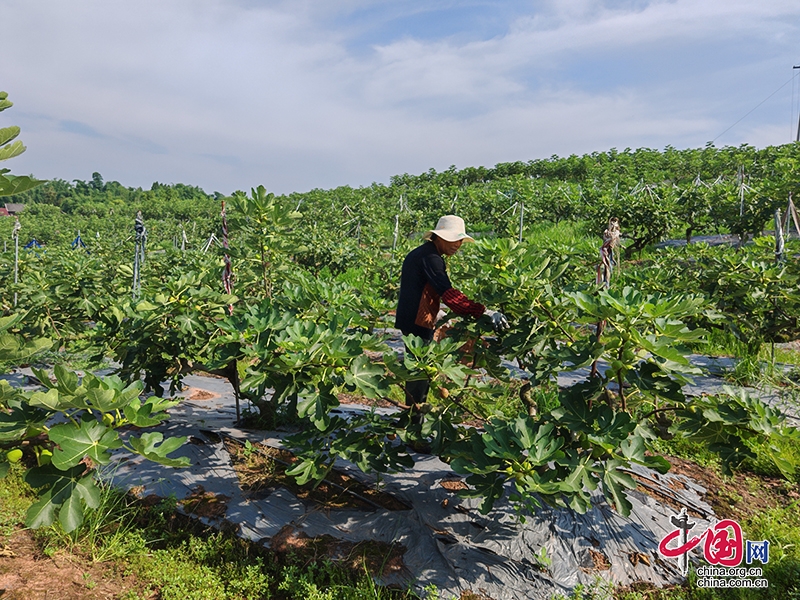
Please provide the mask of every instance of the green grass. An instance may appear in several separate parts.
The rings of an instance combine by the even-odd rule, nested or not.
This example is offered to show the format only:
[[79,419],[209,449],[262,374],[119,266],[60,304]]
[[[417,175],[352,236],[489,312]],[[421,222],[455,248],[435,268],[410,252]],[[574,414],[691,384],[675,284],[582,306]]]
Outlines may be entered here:
[[[727,590],[698,588],[695,577],[690,577],[688,584],[671,590],[613,590],[612,596],[607,595],[608,590],[588,588],[577,590],[569,600],[583,600],[612,597],[617,600],[752,600],[766,598],[800,600],[800,501],[795,501],[787,506],[777,506],[770,509],[757,511],[749,517],[739,520],[747,540],[770,540],[770,562],[764,566],[764,576],[769,582],[768,590]],[[680,438],[675,438],[669,441],[659,440],[654,442],[655,449],[661,453],[691,460],[706,468],[711,469],[721,476],[720,460],[717,455],[709,451],[705,445]],[[766,458],[763,448],[752,446],[759,458],[745,461],[739,468],[757,475],[781,476],[774,464]],[[800,448],[785,441],[781,446],[781,453],[792,462],[800,463]],[[750,493],[758,493],[760,480],[752,477]],[[800,480],[797,473],[793,481]]]
[[9,537],[24,520],[27,509],[32,503],[35,497],[32,491],[22,478],[23,468],[21,464],[12,464],[8,474],[5,478],[0,480],[0,538]]
[[795,441],[778,438],[771,442],[755,443],[747,444],[756,455],[756,459],[747,459],[741,464],[741,469],[760,475],[764,475],[779,478],[784,477],[796,483],[800,483],[800,471],[796,470],[792,477],[784,476],[770,458],[767,453],[769,445],[772,444],[778,448],[780,456],[791,464],[800,465],[800,447]]
[[751,539],[770,539],[770,562],[764,566],[764,577],[768,579],[773,597],[794,600],[800,599],[800,503],[796,502],[784,508],[777,508],[755,515],[743,526]]
[[[390,590],[378,586],[366,571],[355,571],[330,561],[302,554],[278,555],[262,546],[244,540],[231,533],[217,531],[176,512],[174,500],[166,499],[153,506],[145,506],[138,500],[115,489],[105,487],[99,510],[88,512],[83,524],[74,532],[66,533],[57,525],[35,531],[34,537],[44,554],[50,556],[64,552],[83,559],[112,565],[114,571],[127,576],[135,576],[138,587],[122,596],[126,600],[152,598],[154,593],[162,600],[250,600],[265,599],[288,600],[407,600],[418,597],[409,591]],[[0,483],[0,541],[20,527],[28,507],[34,500],[33,492],[22,479],[20,466],[15,466]]]
[[87,510],[82,524],[75,530],[66,534],[59,525],[38,532],[38,538],[46,555],[50,556],[63,549],[76,554],[84,555],[94,562],[103,562],[116,560],[147,553],[149,537],[146,530],[142,531],[137,522],[141,517],[133,498],[116,489],[106,486],[101,486],[101,506],[96,510]]
[[698,587],[694,571],[690,572],[687,584],[669,589],[655,589],[643,587],[637,590],[617,588],[600,579],[592,585],[578,587],[568,596],[554,596],[558,600],[675,600],[800,600],[800,505],[796,502],[786,507],[779,507],[760,512],[740,522],[747,540],[770,540],[770,560],[763,568],[763,577],[768,580],[769,586],[766,590],[746,589],[708,589]]
[[[779,449],[780,455],[789,462],[796,465],[800,465],[800,446],[790,440],[778,439],[773,441],[760,443],[748,443],[748,447],[756,454],[756,459],[747,459],[740,465],[739,470],[749,472],[757,475],[781,478],[785,478],[777,467],[767,454],[768,446],[774,443]],[[680,437],[676,437],[670,440],[657,439],[652,442],[653,447],[659,454],[673,456],[692,461],[701,466],[721,473],[721,460],[718,454],[709,450],[706,444]],[[793,482],[800,482],[800,472],[795,472],[794,476],[789,479]]]
[[272,598],[275,585],[275,575],[263,556],[253,554],[246,543],[221,533],[213,533],[207,536],[191,535],[179,543],[168,543],[163,547],[144,554],[135,554],[125,561],[126,573],[133,574],[159,592],[159,597],[165,600],[245,599]]
[[730,356],[739,359],[734,369],[728,374],[729,378],[738,383],[751,384],[762,382],[771,383],[787,383],[787,377],[781,365],[789,365],[800,366],[800,352],[787,348],[775,347],[770,343],[762,344],[755,353],[749,345],[735,337],[732,332],[725,330],[713,329],[708,332],[707,343],[695,350],[710,356]]
[[690,440],[686,438],[676,436],[670,440],[657,439],[652,442],[653,448],[660,454],[673,456],[684,459],[693,461],[702,467],[712,469],[716,471],[721,471],[721,461],[718,454],[709,450],[706,444]]
[[[591,223],[584,221],[579,222],[571,221],[561,221],[557,223],[545,222],[537,223],[525,228],[524,237],[538,246],[551,252],[562,253],[571,255],[576,254],[587,257],[596,255],[602,242],[602,237],[593,232]],[[514,234],[511,238],[516,239]]]

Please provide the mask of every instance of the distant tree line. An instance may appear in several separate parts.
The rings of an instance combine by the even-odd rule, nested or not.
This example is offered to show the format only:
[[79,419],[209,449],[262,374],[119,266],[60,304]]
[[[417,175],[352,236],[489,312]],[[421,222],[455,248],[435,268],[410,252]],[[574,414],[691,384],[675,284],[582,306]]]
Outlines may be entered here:
[[[388,185],[378,183],[356,188],[349,186],[276,196],[277,201],[306,215],[295,226],[312,245],[310,262],[320,265],[343,254],[342,238],[360,243],[376,243],[384,247],[394,244],[395,227],[403,239],[427,229],[442,213],[457,213],[464,217],[473,231],[503,234],[518,230],[522,209],[524,228],[535,222],[588,221],[600,233],[610,216],[617,216],[628,239],[628,252],[634,252],[669,235],[690,238],[706,233],[728,232],[746,236],[758,235],[769,223],[776,208],[785,209],[790,194],[797,192],[800,172],[800,143],[758,149],[749,145],[678,150],[670,146],[661,151],[647,148],[618,150],[497,164],[493,167],[467,167],[392,176]],[[100,231],[111,228],[123,233],[132,226],[133,216],[140,210],[153,233],[161,241],[173,239],[190,224],[194,235],[206,237],[219,229],[220,193],[209,194],[195,185],[154,183],[149,190],[124,186],[115,181],[106,182],[96,171],[89,181],[54,180],[8,199],[28,205],[26,219],[37,235],[50,242],[74,235],[73,230]]]

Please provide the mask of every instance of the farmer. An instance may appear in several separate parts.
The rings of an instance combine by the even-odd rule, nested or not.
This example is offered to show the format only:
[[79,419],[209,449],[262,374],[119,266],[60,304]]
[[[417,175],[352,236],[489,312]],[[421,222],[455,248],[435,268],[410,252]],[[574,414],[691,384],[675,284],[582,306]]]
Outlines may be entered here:
[[[452,286],[446,271],[444,257],[451,256],[456,253],[464,241],[474,242],[473,238],[466,234],[464,220],[456,215],[447,215],[440,218],[435,229],[426,232],[424,236],[425,243],[410,252],[403,261],[399,297],[395,325],[404,335],[413,334],[429,342],[433,337],[441,300],[456,314],[478,318],[483,314],[489,315],[496,330],[508,329],[509,323],[502,313],[486,309],[484,305],[470,300],[460,291]],[[406,386],[407,402],[411,405],[423,403],[427,396],[429,380],[408,381]]]

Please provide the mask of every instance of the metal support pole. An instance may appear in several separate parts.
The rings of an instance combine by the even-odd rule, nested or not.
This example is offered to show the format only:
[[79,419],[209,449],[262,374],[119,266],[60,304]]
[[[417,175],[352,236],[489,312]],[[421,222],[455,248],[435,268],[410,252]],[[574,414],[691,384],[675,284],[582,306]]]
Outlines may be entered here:
[[132,295],[134,300],[138,298],[141,292],[140,269],[145,260],[145,250],[147,234],[145,228],[141,211],[136,215],[134,228],[136,233],[135,244],[134,269]]
[[[222,275],[223,287],[226,294],[232,294],[232,265],[229,250],[229,243],[226,208],[224,200],[221,200],[221,214],[222,244],[224,251],[224,267]],[[232,363],[233,369],[233,377],[236,417],[236,424],[241,420],[240,403],[240,390],[237,360],[233,359]],[[233,315],[233,307],[231,303],[228,306],[228,314]]]
[[744,207],[745,187],[743,183],[740,186],[740,209],[739,216],[743,218],[744,211]]
[[16,290],[16,286],[18,282],[18,258],[19,260],[18,246],[19,230],[22,228],[17,217],[13,228],[12,235],[14,241],[15,247],[14,270],[14,282],[15,286],[14,299],[14,305],[16,308],[18,301],[18,294]]
[[794,224],[797,235],[800,236],[800,220],[798,217],[797,211],[792,198],[792,192],[789,192],[789,199],[786,214],[784,218],[784,231],[787,235],[791,235],[791,223]]
[[798,119],[798,125],[796,137],[796,142],[800,141],[800,116]]
[[784,261],[784,239],[782,222],[780,209],[776,209],[774,214],[775,226],[775,250],[776,262],[780,263]]
[[392,253],[394,253],[396,249],[399,232],[399,214],[395,216],[395,223],[393,236]]
[[[796,137],[796,142],[800,142],[800,113],[798,116],[798,125]],[[800,69],[800,65],[796,66],[793,66],[793,69]]]

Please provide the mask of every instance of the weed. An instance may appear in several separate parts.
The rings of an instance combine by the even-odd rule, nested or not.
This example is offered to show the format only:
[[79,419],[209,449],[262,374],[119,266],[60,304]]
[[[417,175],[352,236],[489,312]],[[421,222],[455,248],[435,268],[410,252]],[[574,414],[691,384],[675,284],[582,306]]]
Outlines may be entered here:
[[[126,600],[136,600],[157,596],[163,600],[251,600],[279,598],[283,600],[384,600],[417,598],[412,592],[389,590],[378,586],[366,570],[366,560],[357,561],[361,570],[357,571],[332,561],[315,561],[304,555],[287,556],[275,554],[263,547],[225,533],[213,531],[203,524],[175,512],[175,498],[167,498],[151,506],[146,506],[132,495],[103,486],[101,508],[88,514],[81,527],[67,534],[57,524],[36,531],[35,536],[45,555],[52,556],[60,552],[89,557],[94,561],[112,563],[120,574],[133,575],[140,584],[139,591],[121,590],[119,596]],[[0,482],[0,525],[11,533],[24,518],[25,511],[35,499],[29,487],[21,479],[22,468],[12,467],[7,477]],[[88,590],[97,587],[98,583],[88,571],[83,576],[83,584]]]
[[430,584],[425,586],[423,590],[423,598],[426,600],[442,600],[438,589],[434,584]]
[[6,477],[0,481],[0,538],[10,536],[20,522],[24,521],[26,510],[36,497],[29,486],[23,480],[24,467],[19,464],[12,464]]
[[[369,573],[365,571],[362,575],[355,577],[348,575],[328,560],[311,564],[308,568],[303,569],[296,565],[286,565],[280,574],[281,580],[277,590],[285,592],[287,600],[387,600],[393,598],[409,598],[416,597],[407,592],[397,592],[377,586]],[[434,595],[429,595],[425,598],[439,598],[437,590]]]
[[296,426],[298,422],[298,416],[285,406],[279,406],[273,414],[268,411],[263,412],[251,406],[247,406],[242,409],[242,415],[238,425],[246,428],[264,430],[293,430]]
[[248,440],[246,440],[242,451],[245,458],[248,458],[252,455],[257,452],[256,447]]
[[147,552],[146,540],[136,526],[136,519],[139,509],[133,498],[118,489],[105,485],[101,489],[101,501],[98,509],[88,512],[80,527],[66,534],[57,521],[51,528],[42,530],[40,534],[45,553],[51,553],[60,548],[64,548],[76,554],[88,555],[94,563],[118,559]]
[[93,579],[91,573],[82,573],[82,577],[85,587],[90,590],[96,588],[97,584]]
[[470,387],[465,389],[462,400],[463,406],[478,415],[485,417],[489,415],[501,415],[507,417],[518,414],[523,407],[519,397],[520,382],[512,382],[498,386],[496,380],[482,381],[472,381]]
[[542,546],[537,554],[533,556],[535,563],[539,566],[540,570],[545,571],[549,570],[552,565],[552,560],[549,556],[547,552],[546,547]]
[[[747,459],[741,464],[741,469],[749,471],[755,474],[777,477],[783,476],[774,463],[769,458],[770,446],[776,446],[780,455],[786,462],[795,465],[800,465],[800,446],[788,440],[779,439],[773,442],[752,443],[748,444],[750,448],[755,454],[757,458],[751,459]],[[791,479],[795,482],[800,482],[800,471],[795,471],[794,475]]]
[[541,385],[534,389],[534,397],[539,413],[548,413],[562,404],[559,397],[557,385]]
[[576,586],[568,597],[559,594],[553,597],[553,600],[612,600],[614,596],[614,587],[612,583],[598,576],[592,584],[586,585],[580,584]]
[[787,506],[759,512],[749,519],[746,524],[746,530],[749,538],[759,540],[770,539],[770,563],[774,564],[793,560],[800,569],[800,502],[796,501]]
[[591,230],[592,224],[586,221],[566,221],[562,220],[557,223],[544,222],[535,224],[526,230],[526,238],[535,240],[539,246],[553,250],[572,253],[579,253],[593,256],[596,252],[596,244],[593,233]]
[[766,373],[765,367],[761,360],[756,356],[744,356],[737,361],[733,370],[727,377],[734,383],[742,385],[747,385],[752,384],[760,380]]
[[692,461],[703,467],[720,471],[721,462],[718,454],[711,452],[705,444],[680,437],[676,437],[670,440],[657,439],[653,443],[654,448],[659,454],[674,456]]
[[732,332],[727,330],[711,329],[708,334],[707,344],[697,350],[709,355],[733,356],[738,359],[733,369],[727,374],[727,378],[736,383],[744,385],[766,384],[773,385],[792,385],[798,377],[800,361],[800,352],[792,346],[769,343],[762,344],[754,351],[751,345],[737,338]]
[[800,366],[800,350],[786,347],[781,347],[775,346],[774,353],[775,362],[788,365]]

